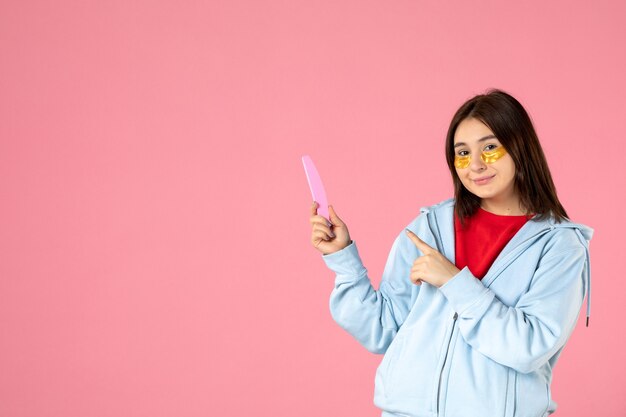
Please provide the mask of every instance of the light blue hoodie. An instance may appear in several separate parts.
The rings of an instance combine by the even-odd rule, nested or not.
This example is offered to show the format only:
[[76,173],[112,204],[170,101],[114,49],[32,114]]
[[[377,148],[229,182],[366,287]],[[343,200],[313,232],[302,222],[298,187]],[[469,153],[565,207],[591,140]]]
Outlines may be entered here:
[[[330,308],[334,320],[371,352],[385,354],[376,372],[374,403],[383,410],[382,416],[436,417],[544,417],[555,411],[556,404],[551,397],[552,370],[577,321],[582,303],[590,285],[588,242],[594,231],[584,225],[562,222],[529,220],[504,248],[482,280],[476,279],[466,267],[439,289],[424,282],[420,287],[409,280],[411,266],[420,253],[403,230],[395,240],[385,267],[379,291],[372,287],[354,242],[340,251],[322,256],[327,266],[336,273],[335,287],[330,297]],[[421,214],[406,227],[455,263],[453,214],[455,201],[451,199],[421,210]]]

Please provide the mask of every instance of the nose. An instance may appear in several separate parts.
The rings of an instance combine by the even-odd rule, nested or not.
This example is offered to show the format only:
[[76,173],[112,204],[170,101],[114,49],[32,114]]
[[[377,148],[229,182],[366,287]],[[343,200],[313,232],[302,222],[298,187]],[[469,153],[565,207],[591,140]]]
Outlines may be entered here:
[[471,170],[476,172],[480,172],[486,169],[487,168],[485,162],[479,157],[472,157],[471,160],[470,164],[470,168]]

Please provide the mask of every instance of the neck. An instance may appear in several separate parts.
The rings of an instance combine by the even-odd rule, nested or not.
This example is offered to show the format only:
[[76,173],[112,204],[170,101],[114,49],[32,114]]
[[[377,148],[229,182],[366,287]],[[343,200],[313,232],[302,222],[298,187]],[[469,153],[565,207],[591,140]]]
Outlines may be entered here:
[[505,201],[499,201],[492,199],[485,199],[481,200],[481,208],[491,213],[499,215],[511,216],[515,216],[526,215],[527,211],[523,208],[517,198],[513,198]]

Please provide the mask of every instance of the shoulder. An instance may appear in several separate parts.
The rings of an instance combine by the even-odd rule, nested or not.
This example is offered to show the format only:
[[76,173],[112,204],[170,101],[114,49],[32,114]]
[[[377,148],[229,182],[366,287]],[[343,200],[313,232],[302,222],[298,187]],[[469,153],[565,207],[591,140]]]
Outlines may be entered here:
[[544,255],[573,252],[587,252],[589,247],[589,242],[593,235],[593,229],[580,223],[576,223],[569,220],[565,220],[557,223],[552,218],[543,222],[548,230],[546,234],[546,243],[544,247]]

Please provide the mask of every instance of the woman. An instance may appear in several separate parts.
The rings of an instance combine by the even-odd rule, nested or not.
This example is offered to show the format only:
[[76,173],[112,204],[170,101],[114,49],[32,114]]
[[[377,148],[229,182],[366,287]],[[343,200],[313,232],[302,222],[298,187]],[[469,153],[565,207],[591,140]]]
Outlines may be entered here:
[[528,114],[516,99],[501,90],[493,90],[465,102],[454,115],[447,134],[446,157],[454,182],[455,198],[424,209],[394,241],[378,291],[373,288],[346,225],[329,206],[331,227],[317,212],[317,203],[312,204],[312,245],[322,253],[327,266],[336,273],[335,287],[329,300],[334,320],[370,351],[385,354],[376,374],[375,404],[383,410],[382,416],[437,416],[460,417],[524,416],[533,417],[547,416],[555,411],[556,404],[551,397],[552,370],[577,321],[581,306],[590,284],[588,243],[593,231],[584,225],[572,223],[559,200],[542,150]]

